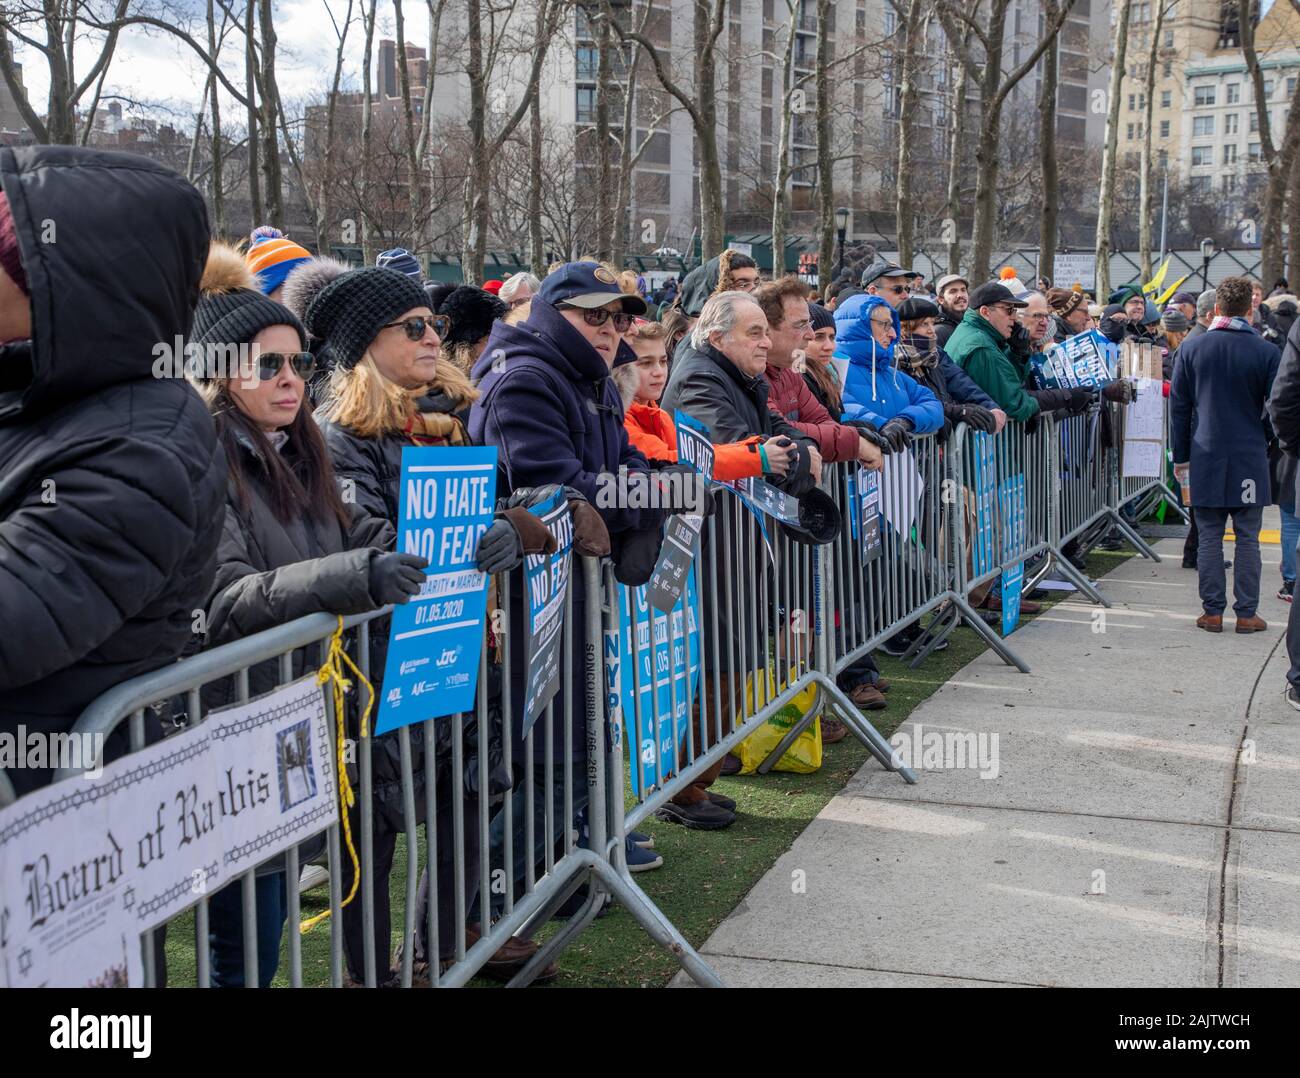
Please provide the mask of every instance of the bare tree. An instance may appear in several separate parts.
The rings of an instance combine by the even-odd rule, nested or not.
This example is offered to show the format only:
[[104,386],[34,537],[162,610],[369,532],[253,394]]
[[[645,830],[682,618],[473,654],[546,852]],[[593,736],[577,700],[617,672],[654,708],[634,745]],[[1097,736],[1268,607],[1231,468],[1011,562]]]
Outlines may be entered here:
[[1132,0],[1118,0],[1108,94],[1108,107],[1101,173],[1101,181],[1095,246],[1096,254],[1096,295],[1103,299],[1110,291],[1109,266],[1111,251],[1111,225],[1115,198],[1116,161],[1122,78],[1125,72],[1128,31]]
[[279,93],[275,67],[277,38],[273,21],[271,0],[257,0],[261,35],[261,64],[259,70],[259,83],[261,107],[260,119],[262,136],[261,161],[265,189],[266,211],[269,222],[281,228],[284,224],[283,191],[278,139]]
[[[1285,217],[1285,199],[1296,163],[1297,147],[1300,142],[1300,79],[1296,83],[1282,136],[1275,142],[1264,86],[1264,75],[1255,39],[1255,28],[1249,4],[1243,12],[1239,3],[1239,28],[1240,42],[1248,73],[1252,81],[1259,132],[1261,161],[1267,176],[1258,231],[1261,248],[1261,277],[1269,282],[1280,276],[1283,266],[1282,224]],[[1300,0],[1290,0],[1293,7],[1300,13]]]
[[[692,49],[693,87],[689,87],[673,76],[671,58],[641,30],[626,29],[610,16],[612,25],[622,39],[636,42],[650,59],[660,84],[691,117],[699,162],[701,256],[706,259],[720,252],[724,242],[724,216],[721,166],[719,157],[717,131],[716,70],[718,62],[718,41],[726,24],[726,0],[693,0]],[[602,5],[608,12],[611,8],[610,0],[602,0]]]
[[543,130],[539,96],[534,95],[530,108],[528,187],[528,202],[529,258],[531,272],[540,279],[545,275],[546,264],[542,223],[543,147]]
[[917,68],[922,59],[924,38],[924,0],[890,0],[903,28],[903,46],[898,109],[898,142],[895,190],[895,210],[898,252],[901,264],[911,266],[914,252],[913,136],[918,97]]
[[420,162],[420,148],[416,135],[409,68],[406,51],[405,24],[401,0],[392,0],[395,18],[396,49],[404,142],[406,150],[411,215],[410,238],[406,245],[413,251],[420,252],[422,239],[415,225],[422,217],[422,170]]
[[[1058,210],[1060,190],[1056,140],[1059,41],[1054,41],[1043,54],[1042,83],[1039,98],[1039,163],[1042,197],[1040,210],[1038,275],[1052,281],[1055,273],[1054,264],[1058,233]],[[1043,0],[1045,13],[1049,19],[1056,15],[1057,0]]]
[[361,209],[361,233],[363,262],[367,265],[372,265],[375,253],[372,241],[369,214],[365,212],[370,196],[370,183],[372,168],[373,125],[372,56],[377,0],[369,0],[368,5],[363,2],[361,10],[364,32],[363,71],[362,75],[363,87],[361,126],[361,152],[360,185],[358,204]]
[[[955,70],[950,81],[952,88],[949,123],[948,160],[944,228],[947,232],[946,264],[949,273],[960,273],[961,255],[961,241],[958,223],[961,207],[961,180],[964,170],[967,103],[969,72],[954,48]],[[962,31],[962,48],[968,50],[972,31],[967,28]]]
[[817,0],[817,58],[815,70],[817,172],[818,204],[818,279],[823,298],[826,286],[830,284],[838,267],[833,268],[835,232],[834,163],[832,159],[831,136],[832,120],[830,104],[830,85],[828,61],[829,39],[828,25],[833,7],[832,0]]
[[1139,163],[1139,193],[1138,218],[1140,271],[1143,281],[1150,280],[1153,271],[1151,252],[1151,200],[1150,193],[1153,138],[1152,134],[1155,87],[1155,72],[1158,62],[1161,36],[1167,8],[1164,0],[1156,0],[1154,26],[1146,60],[1143,88],[1143,113],[1141,137],[1141,157]]
[[[1043,35],[1021,63],[1004,74],[1003,57],[1007,16],[1012,0],[989,0],[987,10],[982,5],[970,12],[953,0],[937,0],[937,9],[950,43],[980,88],[981,124],[976,153],[976,187],[972,239],[973,247],[971,273],[977,277],[987,276],[992,253],[994,221],[998,211],[997,194],[1002,109],[1008,95],[1037,64],[1041,56],[1054,41],[1075,0],[1064,0],[1055,14],[1044,19]],[[958,24],[968,28],[982,47],[982,55],[978,60],[966,43]]]

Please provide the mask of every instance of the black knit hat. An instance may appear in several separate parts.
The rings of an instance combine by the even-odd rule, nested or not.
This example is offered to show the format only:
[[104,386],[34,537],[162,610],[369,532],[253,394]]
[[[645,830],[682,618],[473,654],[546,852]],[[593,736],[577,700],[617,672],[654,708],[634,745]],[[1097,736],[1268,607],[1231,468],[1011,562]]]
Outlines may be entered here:
[[308,304],[305,311],[305,322],[310,334],[327,342],[337,366],[350,369],[356,366],[384,326],[410,310],[429,306],[428,296],[418,282],[395,270],[378,267],[365,267],[344,273],[322,288]]
[[302,350],[307,348],[306,334],[302,325],[294,314],[281,304],[252,289],[238,289],[222,293],[201,296],[196,307],[189,341],[197,345],[219,344],[239,345],[248,343],[262,330],[271,326],[284,325],[293,328],[298,333]]
[[444,342],[452,345],[462,343],[473,344],[490,335],[494,323],[505,315],[509,308],[505,302],[483,289],[464,285],[441,284],[425,286],[431,309],[436,313],[448,316],[451,321],[450,331],[444,338]]
[[942,312],[939,307],[933,302],[924,297],[914,296],[903,301],[897,309],[899,319],[904,322],[921,320],[928,317],[939,318]]
[[814,332],[824,329],[834,328],[834,317],[832,312],[819,304],[809,303],[811,327]]

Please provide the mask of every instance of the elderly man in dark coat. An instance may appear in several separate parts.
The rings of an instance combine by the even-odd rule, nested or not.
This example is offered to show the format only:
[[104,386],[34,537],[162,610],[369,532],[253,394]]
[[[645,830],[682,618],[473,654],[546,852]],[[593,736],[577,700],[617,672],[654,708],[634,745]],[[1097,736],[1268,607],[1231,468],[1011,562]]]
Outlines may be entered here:
[[1170,420],[1176,474],[1183,483],[1190,481],[1190,499],[1199,533],[1198,554],[1199,591],[1205,613],[1197,621],[1198,628],[1221,633],[1226,590],[1222,540],[1229,515],[1236,537],[1234,604],[1237,633],[1259,632],[1268,627],[1257,614],[1260,571],[1259,532],[1264,504],[1269,500],[1270,482],[1264,409],[1279,362],[1278,349],[1261,338],[1250,326],[1251,287],[1245,278],[1227,278],[1216,289],[1216,317],[1205,335],[1184,341],[1171,385]]

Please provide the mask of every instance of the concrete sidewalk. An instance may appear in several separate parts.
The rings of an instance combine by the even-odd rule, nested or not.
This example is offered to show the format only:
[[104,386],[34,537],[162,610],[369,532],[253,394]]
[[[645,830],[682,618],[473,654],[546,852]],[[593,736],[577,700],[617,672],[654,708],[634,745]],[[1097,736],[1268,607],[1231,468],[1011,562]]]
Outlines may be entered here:
[[[1254,636],[1234,635],[1230,608],[1222,636],[1200,632],[1195,574],[1180,567],[1181,539],[1159,542],[1162,564],[1134,558],[1101,580],[1111,611],[1071,598],[1017,631],[1013,642],[1034,672],[1023,676],[987,651],[919,707],[899,733],[920,741],[919,784],[910,787],[871,760],[830,803],[701,949],[726,982],[738,986],[1300,986],[1300,715],[1283,702],[1287,605],[1276,599],[1279,550],[1265,545],[1260,610],[1270,629]],[[933,736],[957,733],[986,751],[985,767],[933,767],[923,754]]]

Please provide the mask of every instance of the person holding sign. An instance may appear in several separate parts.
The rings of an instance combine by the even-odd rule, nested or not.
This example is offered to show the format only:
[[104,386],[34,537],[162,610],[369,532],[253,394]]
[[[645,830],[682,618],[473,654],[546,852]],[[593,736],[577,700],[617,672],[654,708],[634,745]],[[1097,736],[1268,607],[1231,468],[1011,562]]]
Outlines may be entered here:
[[[398,525],[402,452],[406,446],[467,446],[471,442],[458,415],[478,396],[463,373],[441,358],[441,335],[449,330],[446,316],[432,314],[426,292],[416,280],[390,269],[368,266],[315,282],[317,290],[305,299],[305,324],[311,335],[325,342],[335,365],[315,419],[319,423],[345,503],[352,501],[365,513]],[[373,740],[375,953],[386,958],[390,939],[388,879],[398,834],[406,828],[398,737],[395,730]],[[480,571],[493,574],[519,566],[526,552],[539,553],[551,546],[550,535],[538,520],[522,508],[502,513],[478,539],[474,562]],[[360,983],[363,975],[363,925],[359,900],[344,908],[345,949],[351,978]],[[467,802],[463,852],[467,885],[478,872],[478,811]],[[413,734],[411,760],[417,821],[422,820],[425,805],[423,736]],[[469,796],[440,783],[439,796],[439,848],[452,857],[450,797]],[[536,950],[522,942],[507,945],[490,966],[495,974],[507,975]],[[371,670],[377,696],[387,653],[386,626],[372,627]],[[438,721],[438,760],[449,759],[451,722]],[[451,902],[452,873],[440,870],[438,902]],[[344,893],[351,887],[350,864],[345,860]],[[431,960],[418,939],[416,961]],[[446,955],[448,941],[442,940],[439,951]],[[381,983],[390,971],[381,967]]]
[[[237,348],[247,359],[234,377],[197,377],[198,387],[211,412],[230,470],[216,574],[206,605],[202,646],[214,647],[314,613],[357,614],[409,600],[420,588],[427,559],[391,551],[395,532],[390,523],[342,504],[321,433],[304,406],[305,382],[315,367],[303,327],[290,311],[259,292],[242,256],[231,247],[212,245],[190,338],[193,344]],[[209,911],[212,985],[242,988],[244,979],[241,884],[236,880],[211,897]],[[273,861],[257,870],[258,980],[266,988],[275,975],[286,912],[286,881],[281,862]],[[255,697],[281,684],[277,661],[270,660],[250,669],[248,691]],[[204,692],[204,707],[221,707],[236,700],[233,678]],[[294,677],[309,669],[306,651],[294,654]],[[320,851],[302,849],[304,861]]]

